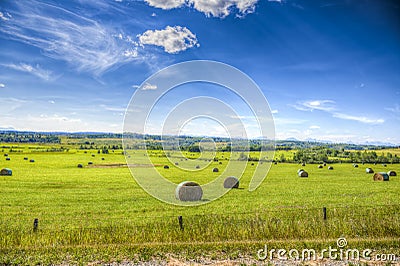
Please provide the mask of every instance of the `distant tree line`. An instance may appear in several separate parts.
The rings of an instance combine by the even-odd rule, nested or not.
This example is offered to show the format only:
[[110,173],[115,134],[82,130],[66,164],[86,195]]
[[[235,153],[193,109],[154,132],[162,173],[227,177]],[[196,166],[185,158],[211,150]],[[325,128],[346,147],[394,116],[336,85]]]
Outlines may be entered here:
[[21,132],[8,131],[4,132],[0,132],[0,142],[7,143],[57,143],[55,144],[61,143],[61,140],[59,136],[53,134],[26,132]]

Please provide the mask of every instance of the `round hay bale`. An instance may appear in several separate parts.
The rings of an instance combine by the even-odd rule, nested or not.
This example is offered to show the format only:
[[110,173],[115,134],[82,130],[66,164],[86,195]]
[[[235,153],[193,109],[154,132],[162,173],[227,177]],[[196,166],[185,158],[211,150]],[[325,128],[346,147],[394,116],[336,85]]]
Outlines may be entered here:
[[386,173],[390,176],[397,176],[397,173],[394,171],[389,171]]
[[35,161],[36,160],[33,159],[29,160],[29,162],[34,163]]
[[304,171],[300,171],[298,174],[299,177],[308,177],[308,173],[307,172],[303,170]]
[[254,163],[251,163],[251,166],[254,166]]
[[83,168],[83,165],[82,164],[78,164],[77,167],[79,168]]
[[319,169],[323,168],[323,165],[318,165],[318,168],[321,168]]
[[0,170],[0,176],[12,176],[12,170],[8,168],[4,168]]
[[93,165],[93,162],[88,162],[88,165]]
[[8,157],[5,159],[8,161],[12,160]]
[[223,183],[224,188],[229,188],[227,189],[234,188],[238,188],[239,186],[239,179],[233,176],[231,176],[227,177],[224,181],[224,185]]
[[169,169],[169,166],[168,165],[164,165],[164,169]]
[[373,169],[371,168],[366,168],[366,173],[374,173]]
[[277,162],[274,162],[274,165],[277,165]]
[[222,165],[222,162],[219,162],[219,165]]
[[25,157],[22,159],[27,160],[28,160],[28,157]]
[[355,168],[358,168],[358,164],[353,164],[354,169]]
[[8,157],[8,154],[6,153],[3,155],[6,157]]
[[104,157],[100,159],[104,161],[106,159]]
[[184,181],[178,185],[176,189],[175,194],[176,199],[180,200],[181,201],[197,201],[201,200],[203,193],[203,191],[200,185],[195,182],[189,181]]
[[326,166],[328,164],[324,163],[323,162],[323,166]]
[[95,157],[95,154],[90,155],[93,157]]
[[329,170],[333,170],[334,169],[333,166],[329,166],[328,169]]
[[373,180],[376,181],[389,181],[389,175],[387,173],[383,172],[377,172],[379,173],[375,173],[373,176]]
[[213,170],[211,171],[215,172],[219,172],[219,169],[217,168],[213,168]]
[[300,173],[302,171],[306,171],[303,169],[299,169],[298,168],[297,173]]
[[195,168],[197,169],[200,169],[200,166],[198,165],[197,164]]
[[387,167],[387,165],[386,164],[382,164],[383,167]]
[[307,164],[303,163],[300,165],[304,167],[304,166]]
[[175,165],[178,166],[180,164],[177,162],[175,162]]

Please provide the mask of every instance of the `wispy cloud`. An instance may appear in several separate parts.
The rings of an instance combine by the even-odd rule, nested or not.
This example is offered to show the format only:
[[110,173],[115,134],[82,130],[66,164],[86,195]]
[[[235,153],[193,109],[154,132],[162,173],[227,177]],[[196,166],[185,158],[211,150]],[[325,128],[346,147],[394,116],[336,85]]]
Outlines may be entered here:
[[388,111],[389,111],[395,114],[396,115],[400,115],[400,105],[397,104],[393,107],[388,107],[384,109]]
[[1,83],[0,84],[0,88],[2,88],[6,87],[5,84]]
[[278,112],[278,110],[274,109],[276,110],[271,110],[272,115],[273,114],[277,114]]
[[332,115],[332,117],[341,119],[346,120],[350,120],[359,122],[367,124],[380,124],[386,121],[383,119],[378,119],[370,118],[363,116],[349,115],[338,111],[335,105],[335,102],[331,100],[312,100],[308,101],[299,102],[294,105],[289,105],[294,108],[301,111],[310,111],[317,110],[321,111],[326,112]]
[[165,52],[172,54],[175,54],[179,52],[184,51],[195,46],[200,47],[195,34],[185,27],[177,26],[172,27],[168,25],[165,29],[161,30],[149,30],[138,36],[140,45],[154,45],[158,46],[163,47]]
[[79,70],[92,72],[99,74],[116,65],[134,60],[136,60],[138,54],[134,51],[138,48],[132,43],[116,38],[113,31],[95,21],[54,5],[32,0],[23,2],[15,1],[16,8],[13,12],[13,17],[6,21],[0,28],[0,32],[4,33],[9,38],[15,40],[37,47],[42,50],[46,56],[59,60],[63,60],[74,66]]
[[329,112],[334,110],[335,108],[334,103],[335,105],[335,102],[331,100],[312,100],[308,101],[299,102],[295,105],[290,105],[293,107],[298,110],[303,111],[310,111],[317,110]]
[[316,130],[316,129],[320,129],[320,126],[316,125],[313,125],[309,127],[309,129]]
[[2,64],[2,66],[10,68],[15,70],[24,72],[29,73],[38,77],[42,79],[47,81],[53,78],[52,73],[52,71],[44,69],[39,65],[38,64],[35,66],[25,63],[21,63],[17,64]]
[[211,1],[209,0],[144,0],[151,6],[163,9],[170,9],[177,8],[185,6],[192,7],[200,12],[204,13],[207,17],[211,17],[210,16],[223,18],[229,15],[237,9],[238,15],[236,16],[244,16],[255,11],[256,3],[257,5],[258,0],[216,0]]
[[142,90],[155,90],[157,89],[157,85],[148,83],[145,83],[142,88]]
[[7,21],[11,19],[12,17],[8,12],[4,13],[0,12],[0,20]]
[[350,120],[357,121],[362,123],[371,124],[380,124],[385,122],[385,120],[383,119],[373,119],[362,116],[346,115],[348,114],[338,113],[332,113],[333,117],[342,119],[346,120]]

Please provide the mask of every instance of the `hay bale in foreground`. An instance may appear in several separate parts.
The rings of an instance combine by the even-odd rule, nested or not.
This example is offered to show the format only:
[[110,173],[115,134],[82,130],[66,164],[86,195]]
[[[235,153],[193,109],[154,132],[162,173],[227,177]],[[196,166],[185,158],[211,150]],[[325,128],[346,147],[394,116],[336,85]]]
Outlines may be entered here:
[[197,201],[201,200],[203,193],[201,186],[195,182],[189,181],[184,181],[178,185],[176,189],[175,194],[176,199],[180,200],[181,201]]
[[224,188],[238,188],[239,186],[239,179],[233,176],[231,176],[227,177],[224,181],[224,185],[223,183]]
[[334,169],[333,166],[329,166],[328,169],[329,170],[333,170]]
[[215,172],[219,172],[219,169],[217,168],[213,168],[213,170],[211,171]]
[[355,168],[358,168],[358,164],[353,164],[354,169]]
[[366,168],[366,173],[374,173],[373,169],[371,168]]
[[77,167],[79,168],[83,168],[83,165],[82,164],[78,164]]
[[8,161],[12,160],[8,157],[5,159]]
[[303,171],[298,172],[298,176],[301,177],[308,177],[308,173],[307,172],[303,170]]
[[303,169],[299,169],[298,168],[297,173],[300,173],[302,171],[306,171]]
[[0,176],[12,176],[12,170],[8,168],[4,168],[0,170]]
[[323,166],[326,166],[328,164],[324,163],[323,162]]
[[389,181],[389,175],[387,173],[383,172],[377,172],[379,173],[375,173],[373,177],[373,180],[376,181]]
[[318,165],[318,168],[321,168],[319,169],[323,168],[323,165]]
[[168,165],[164,165],[164,169],[169,169],[169,166]]
[[35,161],[36,160],[33,159],[29,160],[29,162],[34,163]]
[[387,172],[388,176],[397,176],[397,173],[394,171],[389,171]]

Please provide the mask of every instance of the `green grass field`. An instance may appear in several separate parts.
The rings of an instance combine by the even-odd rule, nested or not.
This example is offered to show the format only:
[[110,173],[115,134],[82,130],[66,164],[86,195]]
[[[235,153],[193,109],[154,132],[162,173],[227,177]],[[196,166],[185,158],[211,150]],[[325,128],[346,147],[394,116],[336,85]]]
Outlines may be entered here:
[[[400,165],[359,165],[358,169],[349,164],[333,164],[334,170],[320,169],[314,163],[303,167],[296,164],[274,164],[262,185],[254,193],[247,190],[254,167],[249,162],[245,172],[241,178],[240,189],[232,190],[223,197],[208,204],[195,207],[181,207],[163,203],[144,192],[136,183],[127,167],[113,167],[109,165],[125,163],[125,158],[120,150],[110,154],[99,154],[95,151],[82,152],[72,149],[68,152],[60,153],[45,152],[22,145],[19,153],[9,153],[10,162],[1,157],[0,168],[8,167],[13,170],[13,176],[0,176],[0,264],[11,264],[86,263],[96,261],[146,260],[151,257],[174,253],[189,257],[205,254],[232,257],[248,254],[252,256],[267,242],[280,247],[326,246],[335,242],[338,237],[346,237],[353,247],[368,247],[373,249],[400,253],[400,181],[398,176],[391,177],[389,182],[373,182],[371,174],[365,174],[365,167],[372,167],[375,172],[393,170],[400,174]],[[172,163],[155,151],[151,160],[157,165],[171,165],[169,170],[158,167],[159,171],[176,183],[193,178],[200,183],[205,183],[218,174],[211,171],[213,167],[223,168],[225,163],[213,162],[197,174],[176,169]],[[300,167],[309,172],[309,178],[298,178],[296,172]],[[38,230],[34,233],[32,221],[39,218]],[[178,216],[183,216],[184,231],[179,228]],[[322,207],[327,207],[327,220],[323,219]],[[229,153],[217,155],[229,159]],[[36,160],[32,164],[23,157]],[[79,163],[84,165],[83,169],[76,168]],[[94,166],[86,165],[90,160]]]

